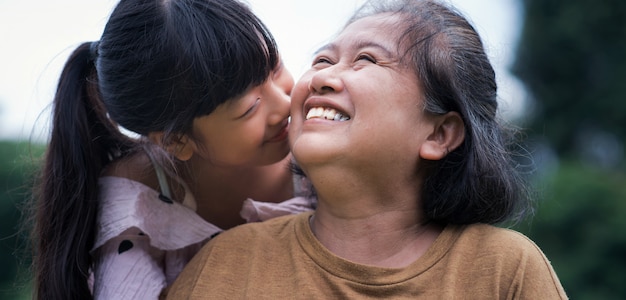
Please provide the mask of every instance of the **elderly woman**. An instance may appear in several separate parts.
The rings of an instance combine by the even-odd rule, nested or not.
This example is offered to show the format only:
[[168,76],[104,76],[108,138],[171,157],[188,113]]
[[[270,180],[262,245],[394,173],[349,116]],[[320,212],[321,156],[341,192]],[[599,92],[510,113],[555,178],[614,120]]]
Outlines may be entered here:
[[521,217],[531,208],[526,189],[507,149],[506,138],[510,136],[498,122],[495,75],[477,33],[464,17],[451,8],[436,1],[405,0],[366,3],[332,42],[318,51],[309,70],[293,88],[290,133],[290,145],[297,164],[315,187],[319,204],[315,211],[236,228],[219,236],[204,247],[175,282],[168,296],[173,299],[206,299],[206,294],[221,299],[352,299],[381,298],[562,299],[567,297],[552,267],[540,249],[522,234],[493,225]]

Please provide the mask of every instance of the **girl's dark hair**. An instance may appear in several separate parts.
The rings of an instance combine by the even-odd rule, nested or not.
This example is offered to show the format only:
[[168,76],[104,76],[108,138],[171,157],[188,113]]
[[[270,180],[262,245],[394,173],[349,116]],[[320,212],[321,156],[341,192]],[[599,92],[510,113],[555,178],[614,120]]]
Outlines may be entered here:
[[458,224],[479,223],[501,223],[505,221],[519,221],[528,213],[532,213],[532,204],[524,178],[516,167],[512,148],[515,131],[512,127],[504,127],[497,117],[497,88],[494,71],[485,52],[481,39],[472,25],[455,9],[433,0],[400,0],[378,1],[374,0],[365,4],[353,15],[348,24],[364,17],[382,13],[390,13],[399,16],[398,28],[403,28],[398,42],[404,51],[403,61],[415,70],[425,95],[424,108],[426,112],[440,115],[453,111],[461,114],[465,127],[465,139],[461,146],[439,161],[425,161],[426,175],[422,192],[423,209],[430,219],[437,222]]
[[263,23],[243,4],[235,0],[121,0],[111,14],[100,41],[82,44],[71,54],[61,74],[53,104],[53,116],[50,137],[42,170],[34,190],[33,236],[35,252],[33,265],[35,285],[33,292],[36,299],[92,299],[88,283],[89,270],[92,266],[91,251],[94,243],[98,202],[98,179],[104,167],[113,160],[141,148],[141,139],[134,139],[120,131],[119,126],[141,135],[159,131],[173,137],[183,134],[191,134],[193,118],[209,114],[219,105],[245,92],[249,87],[261,84],[278,64],[278,55],[275,41]]

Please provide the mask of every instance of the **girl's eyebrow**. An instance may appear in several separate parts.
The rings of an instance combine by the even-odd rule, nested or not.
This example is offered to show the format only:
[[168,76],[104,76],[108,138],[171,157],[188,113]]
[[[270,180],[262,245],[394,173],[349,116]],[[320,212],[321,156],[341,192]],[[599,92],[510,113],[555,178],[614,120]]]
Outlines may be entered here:
[[284,68],[284,63],[282,59],[282,58],[281,56],[276,66],[273,71],[275,72],[276,71],[280,70]]

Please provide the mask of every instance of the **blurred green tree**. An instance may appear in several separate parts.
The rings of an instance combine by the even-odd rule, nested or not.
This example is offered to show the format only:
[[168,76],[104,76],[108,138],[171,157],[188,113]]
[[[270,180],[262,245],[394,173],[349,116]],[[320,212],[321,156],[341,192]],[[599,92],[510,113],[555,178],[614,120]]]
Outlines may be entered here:
[[527,235],[539,245],[551,262],[570,299],[626,299],[626,277],[623,273],[626,269],[626,208],[626,176],[623,172],[613,171],[576,162],[563,161],[557,170],[539,183],[541,194],[537,214],[530,224],[521,224],[518,229]]
[[23,227],[27,224],[22,221],[22,210],[31,190],[31,183],[36,163],[43,155],[44,145],[31,145],[25,142],[0,141],[0,198],[0,264],[2,268],[0,275],[0,299],[16,299],[29,294],[28,277],[27,271],[30,263],[30,254],[27,249],[28,237],[28,228]]
[[518,45],[516,61],[513,66],[513,73],[525,83],[531,96],[533,110],[527,125],[534,133],[545,137],[560,156],[583,158],[593,163],[611,167],[619,166],[623,161],[623,143],[626,139],[626,52],[626,1],[616,0],[589,1],[585,0],[522,0],[525,16],[521,37]]
[[526,86],[531,97],[531,108],[525,125],[529,139],[528,147],[533,153],[537,171],[536,183],[540,190],[538,212],[530,224],[519,226],[519,230],[525,233],[539,245],[551,261],[569,297],[573,299],[626,299],[625,274],[626,264],[626,181],[624,155],[624,144],[626,140],[626,66],[626,1],[618,0],[589,1],[583,0],[521,0],[525,16],[513,72]]

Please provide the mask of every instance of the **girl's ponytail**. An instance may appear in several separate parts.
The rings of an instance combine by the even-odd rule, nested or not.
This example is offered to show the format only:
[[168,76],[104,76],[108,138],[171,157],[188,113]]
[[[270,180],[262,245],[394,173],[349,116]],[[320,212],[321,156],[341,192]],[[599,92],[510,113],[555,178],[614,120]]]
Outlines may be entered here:
[[107,117],[106,111],[99,97],[95,64],[97,57],[93,43],[83,43],[71,54],[62,71],[53,103],[53,114],[50,138],[45,156],[44,164],[35,190],[36,208],[34,233],[35,245],[34,267],[35,283],[34,294],[36,299],[91,299],[91,294],[88,284],[89,270],[93,263],[89,253],[95,239],[96,214],[98,207],[98,178],[105,165],[114,158],[132,148],[132,141],[121,133]]

